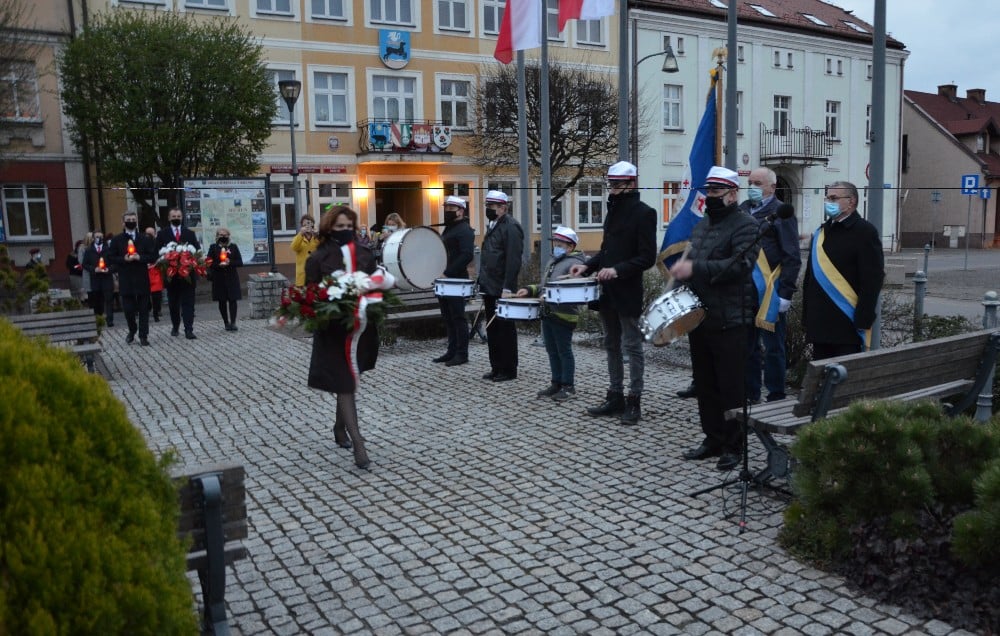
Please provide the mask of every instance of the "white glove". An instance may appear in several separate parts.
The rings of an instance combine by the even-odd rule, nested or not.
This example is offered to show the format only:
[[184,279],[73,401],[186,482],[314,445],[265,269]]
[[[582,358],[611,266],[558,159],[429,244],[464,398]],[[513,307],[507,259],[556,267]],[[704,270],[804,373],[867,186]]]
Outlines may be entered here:
[[779,297],[779,313],[785,313],[790,308],[792,303],[791,300]]

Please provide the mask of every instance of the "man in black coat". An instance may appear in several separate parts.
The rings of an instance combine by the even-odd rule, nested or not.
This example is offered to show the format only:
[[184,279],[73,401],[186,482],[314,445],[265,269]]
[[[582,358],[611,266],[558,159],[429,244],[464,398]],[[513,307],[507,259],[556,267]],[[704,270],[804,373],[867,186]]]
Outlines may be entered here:
[[124,231],[112,239],[109,246],[109,259],[118,273],[120,298],[124,315],[128,325],[127,343],[133,343],[137,331],[141,346],[148,346],[150,298],[150,287],[148,266],[157,260],[157,251],[153,240],[138,229],[137,216],[135,212],[126,212],[123,216]]
[[761,225],[760,246],[772,271],[780,267],[776,284],[779,303],[777,319],[774,323],[773,331],[759,326],[756,330],[756,341],[752,343],[747,366],[747,398],[754,403],[761,399],[761,375],[763,369],[763,383],[768,392],[766,400],[771,401],[785,399],[786,369],[786,340],[787,325],[786,316],[796,289],[801,263],[798,234],[798,223],[794,216],[787,218],[775,218],[778,207],[783,203],[775,196],[776,176],[773,170],[765,167],[753,169],[748,178],[748,199],[741,204],[740,209],[753,217]]
[[[604,338],[610,382],[605,401],[601,405],[586,409],[593,416],[619,415],[621,424],[636,425],[641,417],[640,401],[644,380],[643,338],[638,322],[643,309],[643,272],[654,264],[656,255],[656,212],[639,199],[636,166],[622,160],[608,169],[608,209],[603,228],[604,233],[600,251],[584,264],[570,267],[570,276],[579,276],[595,271],[597,280],[602,283],[601,294],[598,304],[604,331]],[[629,355],[629,390],[627,399],[624,394],[624,368],[623,351]]]
[[[441,236],[446,250],[447,262],[443,277],[448,278],[464,279],[468,278],[468,266],[474,255],[474,232],[468,222],[466,200],[456,196],[448,196],[444,204],[444,215],[445,229]],[[465,316],[466,298],[438,296],[438,301],[447,332],[447,348],[445,354],[433,359],[438,363],[444,362],[446,366],[457,366],[468,362],[469,331]]]
[[106,324],[109,328],[114,326],[114,276],[111,263],[108,258],[108,248],[105,243],[103,230],[98,229],[93,232],[93,242],[85,251],[82,265],[85,270],[90,273],[90,301],[95,315],[105,316]]
[[[884,257],[878,229],[857,213],[858,193],[856,186],[850,182],[838,181],[828,186],[824,204],[826,220],[813,236],[803,286],[803,321],[807,342],[812,343],[814,360],[864,351],[870,347],[870,331],[876,318],[876,308],[884,277]],[[850,289],[843,290],[830,283],[829,271],[821,267],[825,261],[842,277]],[[856,300],[853,306],[848,298],[852,295]],[[822,265],[817,270],[814,260]]]
[[[176,275],[171,281],[165,281],[165,287],[168,293],[168,306],[172,325],[171,336],[179,336],[179,327],[183,317],[184,330],[187,339],[196,339],[193,329],[194,308],[196,285],[196,275],[192,273],[189,281]],[[168,218],[170,226],[159,231],[157,235],[157,250],[161,249],[169,243],[188,244],[200,251],[201,246],[194,232],[183,225],[183,216],[181,210],[175,207],[170,210]]]

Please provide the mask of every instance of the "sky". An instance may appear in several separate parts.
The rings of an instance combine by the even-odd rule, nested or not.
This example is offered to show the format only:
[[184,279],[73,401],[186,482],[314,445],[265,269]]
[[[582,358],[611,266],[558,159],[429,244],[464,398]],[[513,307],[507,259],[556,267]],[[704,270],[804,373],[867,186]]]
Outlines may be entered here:
[[[963,96],[968,88],[984,88],[990,101],[1000,101],[1000,66],[994,59],[996,36],[1000,20],[993,10],[993,3],[980,0],[886,0],[886,22],[889,35],[902,42],[910,53],[905,64],[904,89],[936,93],[938,85],[952,83],[958,85],[958,95]],[[852,10],[856,16],[870,24],[874,23],[874,0],[824,0],[830,4]]]

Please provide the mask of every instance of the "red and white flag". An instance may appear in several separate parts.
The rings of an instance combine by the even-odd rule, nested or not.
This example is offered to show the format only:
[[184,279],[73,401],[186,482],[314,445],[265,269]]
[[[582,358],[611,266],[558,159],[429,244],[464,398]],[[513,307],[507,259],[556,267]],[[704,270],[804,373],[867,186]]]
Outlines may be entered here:
[[564,30],[566,22],[571,19],[586,20],[595,20],[607,16],[614,15],[614,0],[559,0],[559,7],[558,26],[560,33]]
[[542,27],[541,20],[542,0],[508,0],[502,21],[494,54],[495,59],[505,64],[509,64],[512,60],[514,51],[541,47]]

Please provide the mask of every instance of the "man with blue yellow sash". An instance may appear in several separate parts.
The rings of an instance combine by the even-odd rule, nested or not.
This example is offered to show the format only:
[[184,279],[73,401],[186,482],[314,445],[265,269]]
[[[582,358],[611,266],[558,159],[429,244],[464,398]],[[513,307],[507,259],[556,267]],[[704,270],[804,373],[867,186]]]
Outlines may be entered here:
[[746,370],[747,398],[753,402],[760,401],[762,384],[761,377],[763,369],[763,384],[767,392],[767,402],[784,399],[786,382],[786,313],[796,290],[801,264],[797,221],[793,215],[788,218],[777,217],[778,208],[783,203],[775,194],[777,177],[772,169],[759,167],[750,172],[748,179],[747,199],[739,208],[753,217],[761,227],[760,250],[754,269],[753,276],[758,295],[759,308],[755,318],[756,338],[752,344]]
[[803,322],[807,342],[812,343],[814,360],[861,352],[871,347],[871,329],[876,317],[876,307],[884,276],[884,257],[878,230],[858,214],[858,191],[854,183],[839,181],[828,186],[824,203],[825,222],[813,234],[803,287]]

